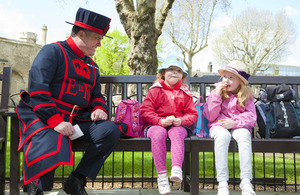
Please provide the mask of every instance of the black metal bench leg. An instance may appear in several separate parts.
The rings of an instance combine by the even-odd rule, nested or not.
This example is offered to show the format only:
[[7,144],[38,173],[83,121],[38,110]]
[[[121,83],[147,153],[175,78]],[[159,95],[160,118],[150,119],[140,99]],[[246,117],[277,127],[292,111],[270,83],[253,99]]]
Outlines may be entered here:
[[184,173],[183,184],[183,188],[184,192],[190,192],[190,181],[188,177],[188,176],[190,173],[190,154],[189,152],[185,152],[184,155]]
[[10,194],[15,195],[19,195],[19,185],[20,175],[19,177],[20,164],[14,162],[20,162],[20,159],[18,151],[19,131],[19,121],[17,117],[15,116],[13,117],[11,117],[11,137],[13,137],[16,139],[11,139],[11,146],[10,151],[11,149],[11,154],[10,171]]
[[7,138],[6,133],[7,132],[6,125],[7,124],[3,117],[1,115],[0,118],[0,126],[1,130],[0,137],[4,138],[3,139],[2,142],[0,141],[1,146],[0,147],[0,195],[4,195],[5,193],[5,180],[6,160],[6,143]]
[[191,173],[191,194],[194,195],[198,195],[199,193],[199,143],[198,145],[199,141],[198,138],[192,136],[191,141],[191,167],[190,165]]

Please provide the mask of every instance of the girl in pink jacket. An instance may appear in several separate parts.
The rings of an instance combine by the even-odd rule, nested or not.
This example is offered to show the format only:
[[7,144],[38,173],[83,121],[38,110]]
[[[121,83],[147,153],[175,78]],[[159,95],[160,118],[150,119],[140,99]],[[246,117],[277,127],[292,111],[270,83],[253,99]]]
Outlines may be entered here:
[[217,70],[222,77],[222,81],[215,84],[216,88],[211,92],[204,107],[204,115],[209,121],[208,125],[210,129],[210,134],[214,141],[215,158],[217,174],[218,188],[218,195],[229,195],[228,182],[229,177],[228,164],[228,149],[231,138],[235,139],[238,145],[240,165],[240,176],[241,180],[240,187],[242,191],[242,195],[255,195],[251,184],[252,176],[252,155],[251,132],[256,123],[256,113],[253,95],[251,88],[247,86],[249,75],[245,70],[247,70],[245,64],[239,61],[234,61],[223,69]]
[[187,76],[187,72],[184,70],[184,66],[182,58],[175,56],[168,56],[157,76],[157,80],[156,80],[146,96],[140,108],[140,113],[146,124],[148,126],[145,131],[145,137],[149,137],[151,140],[151,149],[158,176],[157,178],[158,184],[158,189],[160,194],[168,194],[171,190],[169,184],[166,166],[166,156],[167,152],[166,145],[167,136],[171,141],[171,151],[172,167],[170,179],[171,181],[180,182],[182,181],[182,166],[184,154],[184,139],[188,136],[187,127],[193,124],[197,119],[198,115],[191,92],[188,90],[188,86],[183,82]]

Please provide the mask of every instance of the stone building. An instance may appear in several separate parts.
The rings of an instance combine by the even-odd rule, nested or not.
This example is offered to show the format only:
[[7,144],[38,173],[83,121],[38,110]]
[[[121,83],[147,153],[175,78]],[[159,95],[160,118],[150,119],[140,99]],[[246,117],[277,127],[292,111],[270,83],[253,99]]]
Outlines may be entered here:
[[[12,72],[11,89],[10,87],[11,94],[18,94],[21,88],[22,89],[28,90],[28,73],[30,69],[31,65],[37,54],[46,42],[46,38],[47,26],[42,26],[43,33],[42,37],[41,44],[36,44],[37,37],[36,33],[28,32],[21,33],[22,37],[20,39],[22,40],[17,40],[0,37],[0,70],[1,72],[4,66],[12,66]],[[19,95],[14,95],[13,98],[16,104],[19,99]]]

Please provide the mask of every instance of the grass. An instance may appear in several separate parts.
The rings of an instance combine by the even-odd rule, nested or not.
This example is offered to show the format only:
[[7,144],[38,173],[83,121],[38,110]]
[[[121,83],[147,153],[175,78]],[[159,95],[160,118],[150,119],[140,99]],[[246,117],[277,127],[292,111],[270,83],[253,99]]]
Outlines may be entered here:
[[[151,152],[113,152],[107,159],[104,165],[99,172],[99,176],[117,176],[122,176],[123,171],[125,177],[139,177],[143,175],[145,177],[157,176]],[[253,169],[256,178],[260,177],[271,178],[287,178],[286,182],[291,184],[295,183],[295,176],[298,184],[300,180],[300,163],[298,163],[300,156],[299,154],[295,154],[295,163],[294,160],[294,154],[268,154],[256,153],[253,157],[255,166]],[[213,153],[209,152],[204,153],[199,153],[199,177],[205,176],[207,178],[214,177],[215,174],[214,169]],[[229,169],[230,177],[239,177],[240,172],[239,165],[239,158],[238,153],[229,153]],[[60,166],[56,171],[56,176],[68,176],[73,171],[74,167],[72,166]],[[9,167],[10,165],[10,130],[9,128],[7,144],[6,167],[6,176],[8,176],[10,171]],[[81,152],[75,152],[75,167],[79,163],[83,153]],[[167,154],[167,163],[168,175],[170,175],[171,163],[171,156],[169,152]],[[233,159],[235,159],[235,165],[233,168]],[[7,121],[10,128],[10,120]],[[22,160],[19,165],[22,166]],[[19,175],[22,175],[21,170]],[[285,161],[283,160],[285,155]]]
[[[295,174],[296,176],[297,184],[300,180],[300,163],[297,164],[297,160],[299,161],[300,155],[295,153],[295,162],[294,164],[294,154],[265,154],[265,156],[261,153],[255,153],[253,159],[253,172],[256,178],[286,178],[286,182],[291,184],[295,184]],[[204,153],[206,154],[201,153],[199,156],[199,175],[201,176],[205,175],[205,177],[213,177],[215,173],[214,174],[214,170],[213,153]],[[239,162],[239,158],[238,153],[229,153],[228,163],[229,165],[229,177],[239,177],[240,173]],[[235,165],[233,168],[233,160],[235,157]],[[295,163],[297,165],[294,167]],[[205,159],[203,162],[203,158]]]

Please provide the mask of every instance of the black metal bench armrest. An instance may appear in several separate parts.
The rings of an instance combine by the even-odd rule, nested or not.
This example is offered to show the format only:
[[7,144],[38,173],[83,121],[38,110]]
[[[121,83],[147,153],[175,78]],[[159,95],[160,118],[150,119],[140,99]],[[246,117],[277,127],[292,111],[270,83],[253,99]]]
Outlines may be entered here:
[[15,117],[17,116],[17,113],[14,111],[6,111],[5,114],[6,116]]
[[5,114],[8,110],[6,109],[0,109],[0,116],[4,116]]
[[0,138],[0,150],[2,150],[2,145],[4,144],[2,144],[5,140],[5,138],[1,137]]

